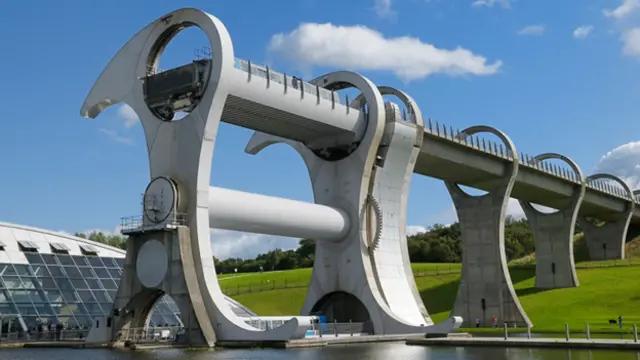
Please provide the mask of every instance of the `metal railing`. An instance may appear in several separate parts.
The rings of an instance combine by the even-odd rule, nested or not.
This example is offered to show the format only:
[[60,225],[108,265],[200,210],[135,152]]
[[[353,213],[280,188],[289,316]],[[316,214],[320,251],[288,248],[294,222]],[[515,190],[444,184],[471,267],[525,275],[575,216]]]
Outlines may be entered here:
[[368,322],[354,322],[350,321],[346,323],[340,323],[336,321],[324,323],[316,323],[311,326],[307,332],[306,337],[329,337],[352,336],[359,336],[372,334],[372,324]]
[[122,217],[120,225],[122,233],[127,233],[136,231],[140,231],[149,228],[156,228],[160,225],[166,228],[169,228],[179,226],[186,225],[187,221],[187,213],[172,213],[166,220],[161,222],[160,224],[156,224],[150,221],[144,221],[144,215],[139,215],[124,217]]
[[[425,132],[433,136],[439,137],[500,158],[513,161],[513,154],[500,143],[474,135],[468,135],[458,129],[435,122],[428,119],[425,124]],[[519,165],[527,167],[574,183],[579,184],[580,180],[575,172],[569,168],[558,166],[547,161],[539,161],[533,156],[520,152],[519,157]],[[628,194],[622,187],[610,180],[606,179],[592,180],[586,184],[588,188],[608,194],[622,199],[629,200]],[[635,202],[640,204],[640,195],[634,197]]]
[[67,329],[61,330],[51,329],[53,330],[9,332],[0,334],[0,344],[33,342],[44,342],[67,341],[83,341],[87,336],[90,330],[86,329]]
[[179,339],[180,335],[184,333],[184,327],[148,327],[146,328],[130,328],[121,330],[116,336],[116,340],[127,342],[131,344],[150,343],[163,343],[174,342]]

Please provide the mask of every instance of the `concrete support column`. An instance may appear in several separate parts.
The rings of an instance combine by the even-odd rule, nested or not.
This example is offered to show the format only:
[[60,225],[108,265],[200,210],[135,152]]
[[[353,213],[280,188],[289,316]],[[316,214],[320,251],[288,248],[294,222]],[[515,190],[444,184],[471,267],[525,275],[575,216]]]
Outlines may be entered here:
[[586,182],[602,179],[606,179],[614,181],[618,183],[626,190],[629,200],[625,211],[614,221],[607,222],[600,226],[595,225],[583,218],[578,218],[578,225],[583,231],[590,258],[591,261],[614,260],[620,260],[625,258],[625,243],[630,222],[635,206],[635,196],[627,184],[619,178],[611,174],[599,173],[587,177]]
[[622,218],[616,221],[606,223],[601,226],[597,226],[584,219],[578,219],[578,225],[583,231],[589,254],[589,258],[593,261],[616,260],[620,260],[625,258],[625,250],[624,248],[626,237],[628,222],[627,218]]
[[549,153],[540,155],[532,159],[534,163],[549,159],[559,159],[565,161],[573,170],[577,177],[574,192],[565,207],[553,213],[543,213],[534,208],[529,202],[519,201],[528,220],[533,233],[535,247],[536,267],[535,287],[542,289],[562,288],[579,286],[579,281],[576,273],[573,252],[573,239],[576,221],[581,203],[584,197],[586,185],[582,171],[574,161],[560,154]]
[[509,164],[506,168],[504,181],[489,193],[481,196],[471,196],[462,191],[457,184],[444,181],[452,197],[459,219],[462,235],[462,274],[452,316],[461,316],[463,320],[463,327],[475,327],[475,320],[479,317],[481,326],[491,327],[492,317],[496,317],[499,325],[505,322],[522,327],[531,327],[531,323],[518,300],[513,287],[506,261],[504,241],[504,222],[508,201],[517,175],[518,165],[517,150],[505,134],[491,127],[479,126],[464,130],[461,135],[466,137],[479,132],[490,132],[501,138],[507,149]]

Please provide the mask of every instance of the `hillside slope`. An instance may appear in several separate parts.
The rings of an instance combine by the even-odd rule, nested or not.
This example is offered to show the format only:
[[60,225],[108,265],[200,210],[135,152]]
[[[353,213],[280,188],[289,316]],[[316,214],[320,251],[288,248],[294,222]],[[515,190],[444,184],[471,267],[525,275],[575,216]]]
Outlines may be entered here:
[[[574,259],[576,263],[586,262],[591,260],[590,259],[588,251],[583,234],[581,233],[574,235]],[[626,243],[625,248],[625,258],[630,259],[640,258],[640,237],[637,237]],[[535,253],[533,253],[509,262],[510,265],[514,265],[535,264]]]
[[[640,266],[619,266],[577,270],[581,286],[577,288],[559,289],[543,291],[534,288],[535,270],[531,267],[511,269],[512,279],[522,305],[534,324],[536,332],[564,332],[564,323],[568,323],[572,331],[584,331],[585,323],[589,323],[593,331],[617,331],[616,327],[608,324],[608,319],[614,319],[621,315],[625,318],[625,327],[631,327],[633,323],[640,323],[640,309],[636,305],[640,297],[640,282],[636,280],[640,275]],[[270,284],[259,290],[257,285],[254,292],[230,295],[260,315],[290,315],[299,314],[307,291],[306,285],[311,274],[310,269],[299,270],[252,275],[224,280],[222,286],[229,289],[250,284],[253,276],[263,284]],[[448,317],[456,295],[460,275],[453,270],[448,274],[416,277],[416,283],[427,308],[436,323]],[[279,288],[286,283],[289,288]],[[268,290],[272,285],[275,290]],[[414,263],[414,267],[422,265]]]

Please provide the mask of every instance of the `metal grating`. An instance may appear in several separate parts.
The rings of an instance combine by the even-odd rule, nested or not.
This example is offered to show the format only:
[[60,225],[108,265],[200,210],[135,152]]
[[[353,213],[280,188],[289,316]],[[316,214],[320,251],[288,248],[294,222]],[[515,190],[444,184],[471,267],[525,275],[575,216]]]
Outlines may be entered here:
[[97,255],[98,253],[98,249],[90,245],[84,244],[79,244],[81,250],[84,255]]
[[59,253],[67,253],[71,250],[70,249],[66,244],[60,243],[50,243],[50,246],[54,252]]
[[35,243],[31,241],[21,240],[18,241],[19,246],[22,251],[35,252],[37,252],[39,248],[39,246]]

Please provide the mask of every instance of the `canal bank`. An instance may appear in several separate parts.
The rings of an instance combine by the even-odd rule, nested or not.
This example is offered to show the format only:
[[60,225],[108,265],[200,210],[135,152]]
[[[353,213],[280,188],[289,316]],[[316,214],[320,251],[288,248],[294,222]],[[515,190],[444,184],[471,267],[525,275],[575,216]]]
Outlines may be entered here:
[[633,340],[601,339],[574,339],[552,338],[513,338],[483,337],[455,337],[437,338],[411,337],[405,342],[407,345],[420,346],[473,347],[516,348],[550,348],[573,349],[614,350],[640,350],[640,343]]

